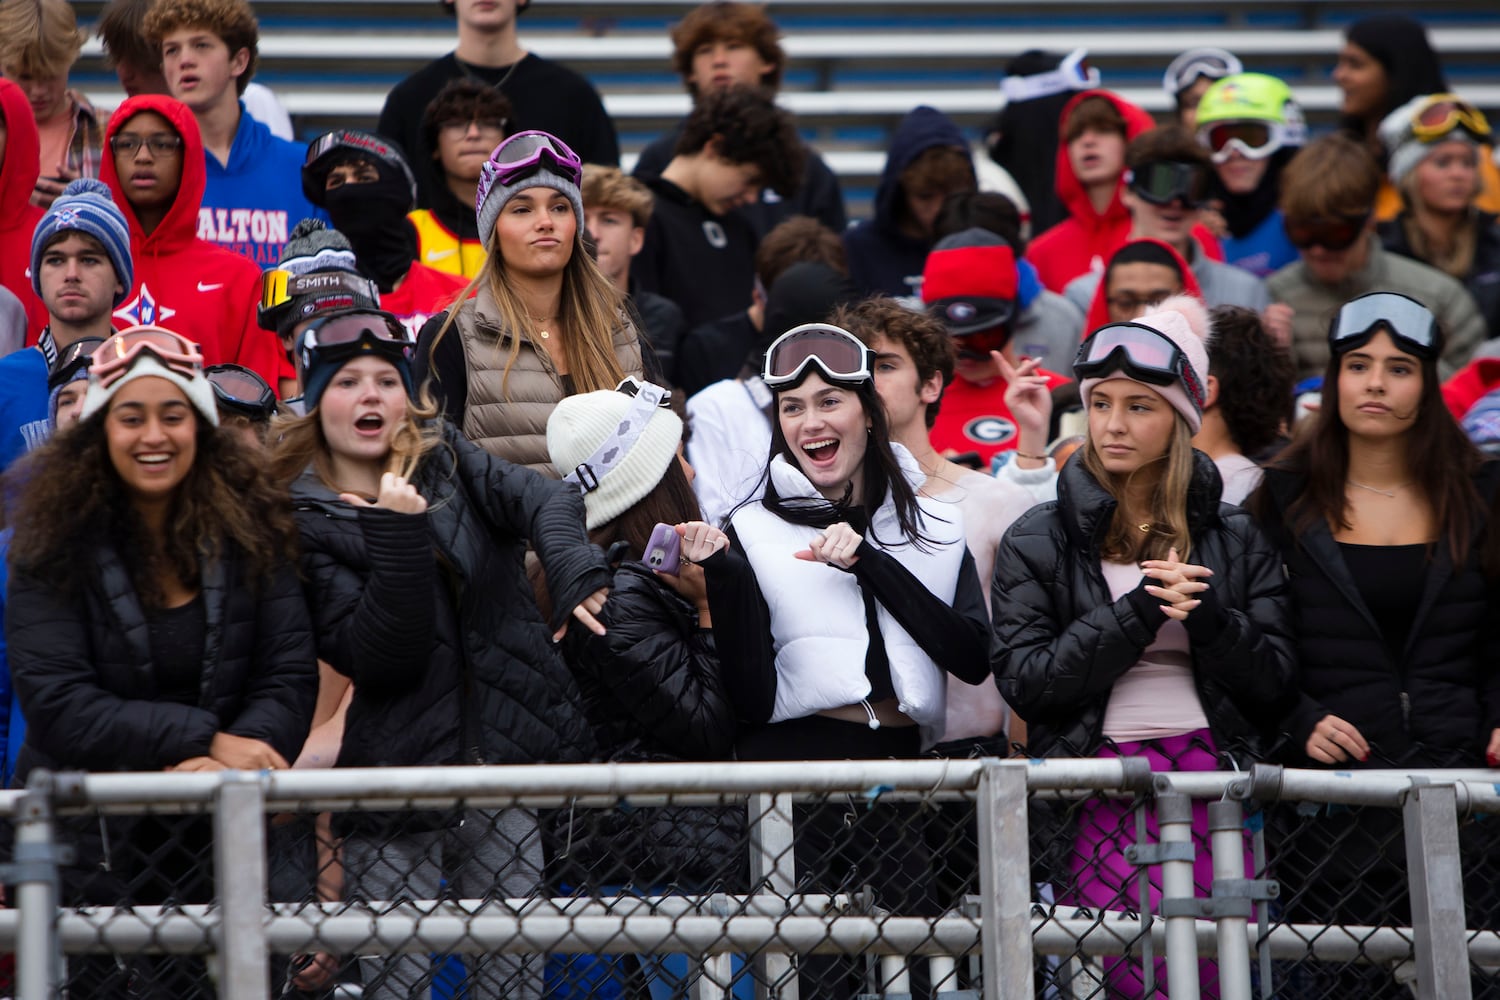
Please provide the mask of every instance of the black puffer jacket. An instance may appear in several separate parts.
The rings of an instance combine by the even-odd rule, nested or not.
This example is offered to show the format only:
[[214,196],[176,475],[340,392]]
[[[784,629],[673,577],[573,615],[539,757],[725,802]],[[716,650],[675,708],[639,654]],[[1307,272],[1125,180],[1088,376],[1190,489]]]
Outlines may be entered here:
[[698,629],[696,609],[637,562],[625,562],[616,570],[610,595],[600,619],[608,633],[602,637],[582,628],[570,630],[567,643],[568,660],[583,691],[585,708],[606,755],[704,760],[728,760],[735,738],[735,715],[722,684],[712,632]]
[[[1292,622],[1298,647],[1298,696],[1284,723],[1290,735],[1289,759],[1300,766],[1311,766],[1304,749],[1313,727],[1330,712],[1356,726],[1372,748],[1366,767],[1483,766],[1489,732],[1500,724],[1500,634],[1495,625],[1493,595],[1478,564],[1480,525],[1476,525],[1467,560],[1456,571],[1445,539],[1434,547],[1402,661],[1395,662],[1326,523],[1319,523],[1298,535],[1285,513],[1306,487],[1305,478],[1292,472],[1268,469],[1254,504],[1269,538],[1279,548],[1290,582]],[[1494,496],[1500,463],[1488,462],[1475,477],[1486,503]],[[1358,761],[1339,764],[1341,768],[1362,765]]]
[[33,767],[155,771],[207,753],[217,731],[264,741],[289,761],[297,757],[311,724],[317,690],[317,671],[307,606],[293,567],[287,567],[255,588],[244,576],[242,561],[232,547],[224,559],[203,565],[202,584],[206,629],[200,697],[196,706],[158,700],[147,621],[123,562],[113,546],[80,555],[94,562],[84,587],[68,599],[21,571],[11,575],[6,602],[6,635],[12,677],[28,726],[16,774],[19,783]]
[[524,543],[530,539],[546,569],[560,624],[585,597],[610,581],[601,551],[586,541],[582,497],[567,485],[484,453],[445,423],[445,444],[426,455],[414,481],[429,506],[423,515],[407,515],[376,508],[351,508],[309,472],[294,484],[293,493],[320,656],[353,680],[355,692],[348,713],[338,766],[524,763],[587,760],[595,751],[577,687],[554,646],[523,572]]
[[[1486,324],[1488,337],[1492,339],[1500,337],[1500,223],[1495,215],[1479,211],[1473,221],[1476,228],[1476,246],[1470,272],[1462,279],[1465,287],[1471,294]],[[1427,263],[1432,263],[1419,257],[1411,245],[1405,226],[1406,218],[1402,216],[1378,225],[1378,235],[1386,250]]]
[[[1139,660],[1165,618],[1157,608],[1129,595],[1114,602],[1102,574],[1099,546],[1115,508],[1115,501],[1084,468],[1081,459],[1065,463],[1059,479],[1057,501],[1036,506],[1007,530],[997,555],[992,594],[994,633],[991,662],[1005,700],[1028,724],[1029,751],[1040,756],[1089,756],[1101,747],[1104,714],[1114,683]],[[1213,569],[1211,584],[1224,614],[1223,626],[1207,642],[1190,632],[1195,684],[1217,748],[1253,758],[1264,753],[1265,740],[1293,691],[1294,652],[1279,556],[1243,510],[1219,503],[1220,479],[1211,459],[1196,451],[1187,515],[1193,546],[1187,561]]]

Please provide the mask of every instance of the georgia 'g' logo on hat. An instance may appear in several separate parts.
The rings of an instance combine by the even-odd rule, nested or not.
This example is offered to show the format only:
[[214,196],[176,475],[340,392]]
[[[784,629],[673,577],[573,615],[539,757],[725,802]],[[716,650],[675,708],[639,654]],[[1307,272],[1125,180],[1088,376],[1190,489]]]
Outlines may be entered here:
[[960,301],[949,304],[945,311],[948,320],[957,323],[965,323],[971,321],[977,314],[977,309],[971,303]]

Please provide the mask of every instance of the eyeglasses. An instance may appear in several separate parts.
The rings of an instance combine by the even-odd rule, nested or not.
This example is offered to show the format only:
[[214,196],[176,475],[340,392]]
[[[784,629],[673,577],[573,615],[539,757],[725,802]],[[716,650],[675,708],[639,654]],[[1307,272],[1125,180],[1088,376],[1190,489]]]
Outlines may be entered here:
[[206,368],[204,374],[214,391],[215,399],[220,408],[245,417],[255,422],[267,422],[276,413],[276,398],[269,385],[254,371],[236,364],[220,364]]
[[770,346],[765,356],[763,379],[767,386],[774,388],[794,385],[802,381],[811,365],[816,365],[826,380],[847,384],[873,380],[874,352],[845,330],[828,324],[812,323],[796,327],[779,336]]
[[1283,123],[1256,120],[1215,121],[1199,129],[1197,135],[1199,143],[1210,149],[1213,163],[1224,164],[1237,152],[1249,160],[1266,159],[1289,143],[1291,132]]
[[148,136],[127,133],[111,136],[109,142],[112,150],[116,153],[123,153],[132,157],[137,154],[143,144],[153,156],[166,156],[176,153],[183,145],[182,137],[171,134],[155,134]]
[[1329,339],[1332,352],[1340,355],[1366,343],[1381,328],[1385,328],[1399,346],[1425,359],[1434,360],[1438,356],[1440,336],[1436,317],[1420,302],[1402,294],[1390,292],[1374,292],[1353,299],[1343,305],[1330,326]]
[[1101,377],[1115,371],[1122,371],[1129,377],[1148,384],[1167,386],[1180,381],[1200,413],[1206,401],[1206,390],[1194,373],[1184,353],[1169,339],[1156,330],[1143,324],[1127,322],[1103,326],[1090,335],[1080,347],[1074,363],[1075,376],[1079,379]]
[[49,371],[47,382],[49,391],[75,379],[88,368],[93,351],[104,342],[104,338],[94,337],[85,337],[70,344],[62,350]]
[[572,149],[559,139],[545,132],[533,130],[520,132],[499,144],[482,167],[481,192],[486,192],[496,184],[507,186],[542,167],[555,171],[574,184],[580,184],[582,179],[582,161]]
[[1491,128],[1484,114],[1464,100],[1450,94],[1439,94],[1431,97],[1414,115],[1411,127],[1412,135],[1421,142],[1428,143],[1438,140],[1457,129],[1462,129],[1481,142],[1488,142],[1492,134]]
[[143,352],[149,353],[171,370],[190,378],[202,375],[203,357],[197,344],[178,334],[160,327],[139,326],[121,332],[103,340],[93,351],[89,361],[90,378],[106,389],[131,368]]
[[472,127],[482,134],[499,134],[503,135],[508,124],[508,119],[473,119],[465,121],[452,121],[442,124],[439,128],[440,132],[455,137],[461,137],[467,134]]
[[1119,312],[1137,315],[1144,309],[1155,308],[1177,292],[1163,290],[1151,292],[1144,295],[1123,292],[1107,296],[1106,301],[1109,306]]
[[1165,92],[1174,98],[1181,94],[1201,78],[1216,80],[1243,72],[1243,66],[1239,59],[1225,50],[1216,48],[1196,48],[1182,53],[1171,62],[1165,72],[1162,85]]
[[1363,234],[1370,215],[1366,214],[1314,219],[1303,222],[1294,222],[1289,219],[1284,219],[1284,228],[1291,243],[1299,250],[1318,246],[1331,251],[1342,251],[1353,245]]
[[330,314],[315,320],[301,333],[298,342],[297,357],[301,370],[305,372],[323,352],[342,353],[340,349],[349,349],[348,354],[362,346],[374,348],[380,353],[406,359],[412,344],[405,328],[392,314],[374,310],[361,310]]
[[1209,189],[1208,171],[1200,164],[1169,161],[1154,161],[1143,164],[1130,172],[1128,182],[1129,189],[1148,203],[1159,206],[1167,206],[1178,200],[1188,209],[1198,208],[1208,199]]

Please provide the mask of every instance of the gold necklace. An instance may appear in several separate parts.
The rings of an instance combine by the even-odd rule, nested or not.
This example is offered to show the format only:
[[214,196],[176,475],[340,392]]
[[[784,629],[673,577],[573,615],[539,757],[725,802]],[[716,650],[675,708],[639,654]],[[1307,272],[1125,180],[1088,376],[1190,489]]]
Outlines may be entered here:
[[1346,483],[1351,486],[1358,488],[1390,498],[1395,498],[1398,492],[1410,484],[1409,483],[1401,484],[1396,486],[1389,490],[1382,489],[1356,482],[1351,479],[1346,479]]
[[550,337],[549,331],[545,328],[545,324],[557,319],[556,315],[543,318],[530,317],[537,328],[540,338],[547,341]]

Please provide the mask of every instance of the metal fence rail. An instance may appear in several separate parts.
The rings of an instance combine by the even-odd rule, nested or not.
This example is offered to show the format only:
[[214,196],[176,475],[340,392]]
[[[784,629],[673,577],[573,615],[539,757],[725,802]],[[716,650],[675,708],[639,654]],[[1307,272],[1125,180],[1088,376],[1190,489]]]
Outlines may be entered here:
[[[0,948],[17,953],[16,997],[104,994],[150,980],[186,996],[276,997],[300,967],[286,957],[325,953],[364,977],[366,996],[415,995],[443,977],[442,955],[473,996],[894,997],[1252,997],[1415,996],[1445,1000],[1499,994],[1500,941],[1484,886],[1497,882],[1500,794],[1487,772],[1312,772],[1261,766],[1248,773],[1152,771],[1144,759],[938,761],[538,766],[197,774],[36,774],[27,791],[0,793],[13,858],[3,873],[14,909],[0,911]],[[342,893],[284,889],[290,831],[312,832],[324,813],[343,841],[311,874],[341,873]],[[468,854],[443,860],[440,883],[401,870],[384,883],[371,877],[387,845],[446,842],[467,824]],[[462,884],[450,868],[484,856],[536,860],[531,876]],[[1090,905],[1085,842],[1119,853],[1116,895]],[[707,844],[725,835],[732,847],[700,874],[691,855],[662,853],[676,823]],[[1398,884],[1373,907],[1371,889],[1399,869]],[[1369,860],[1346,885],[1335,876],[1360,856]],[[363,869],[355,841],[374,845],[375,862]],[[684,868],[664,871],[660,859],[681,857]]]

